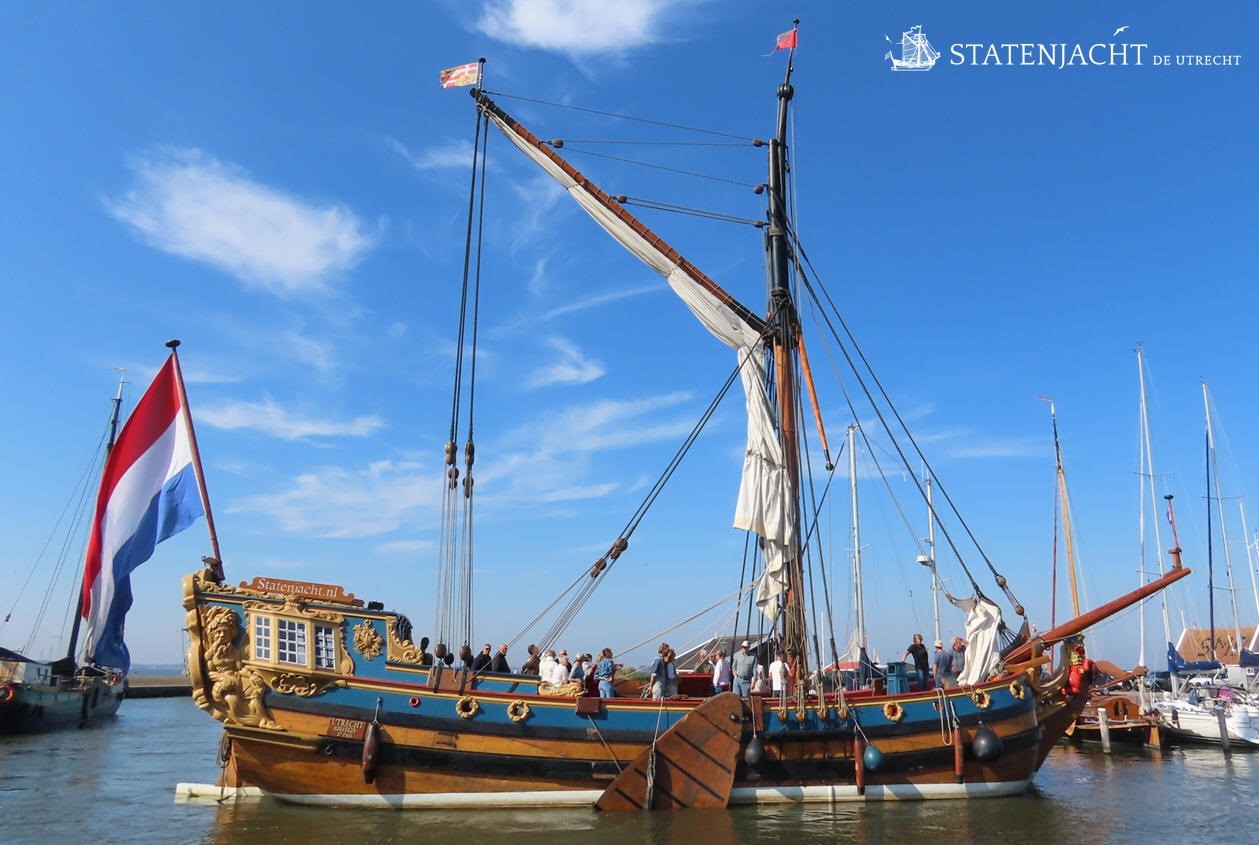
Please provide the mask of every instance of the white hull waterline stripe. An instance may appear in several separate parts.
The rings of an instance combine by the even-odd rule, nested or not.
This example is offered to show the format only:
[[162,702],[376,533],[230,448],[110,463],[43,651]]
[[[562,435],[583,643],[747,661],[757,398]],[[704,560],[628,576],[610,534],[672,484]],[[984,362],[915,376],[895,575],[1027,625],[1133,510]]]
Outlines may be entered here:
[[[548,791],[357,795],[264,793],[269,797],[292,804],[369,809],[446,809],[546,807],[591,807],[603,794],[601,790],[555,790]],[[856,786],[756,787],[735,788],[730,795],[730,805],[753,805],[860,802],[1001,797],[1021,794],[1032,782],[1027,779],[1013,782],[870,785],[860,794]],[[256,797],[259,793],[252,787],[225,791],[214,785],[180,783],[176,789],[177,800],[217,800],[221,797]]]

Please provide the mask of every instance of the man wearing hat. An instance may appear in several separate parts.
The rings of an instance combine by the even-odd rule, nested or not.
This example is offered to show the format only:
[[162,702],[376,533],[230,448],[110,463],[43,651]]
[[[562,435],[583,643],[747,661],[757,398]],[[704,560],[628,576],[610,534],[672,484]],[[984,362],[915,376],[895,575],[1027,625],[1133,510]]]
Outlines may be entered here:
[[733,691],[740,696],[749,696],[751,689],[751,685],[756,663],[755,657],[750,651],[750,643],[745,640],[741,642],[739,651],[734,654],[732,659]]
[[952,673],[952,651],[945,651],[943,642],[938,639],[934,641],[934,652],[932,664],[935,678],[935,688],[944,688],[946,677]]

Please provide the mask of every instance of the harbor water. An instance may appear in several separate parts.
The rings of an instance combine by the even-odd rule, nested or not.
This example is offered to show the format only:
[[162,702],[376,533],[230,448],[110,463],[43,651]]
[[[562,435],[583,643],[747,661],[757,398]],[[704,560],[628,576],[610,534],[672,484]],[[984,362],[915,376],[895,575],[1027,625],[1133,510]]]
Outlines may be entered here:
[[526,811],[355,811],[287,806],[270,800],[183,803],[174,798],[178,782],[214,782],[220,726],[183,697],[127,700],[115,720],[97,727],[38,736],[0,737],[0,843],[94,843],[248,843],[252,845],[381,843],[559,845],[570,843],[650,843],[654,845],[732,845],[736,843],[905,843],[939,845],[1028,842],[1067,845],[1209,842],[1213,845],[1259,842],[1254,821],[1259,811],[1259,754],[1236,750],[1227,758],[1218,747],[1176,747],[1163,751],[1063,746],[1054,750],[1026,795],[1013,798],[826,806],[796,806],[653,814],[601,814],[592,810],[539,808]]

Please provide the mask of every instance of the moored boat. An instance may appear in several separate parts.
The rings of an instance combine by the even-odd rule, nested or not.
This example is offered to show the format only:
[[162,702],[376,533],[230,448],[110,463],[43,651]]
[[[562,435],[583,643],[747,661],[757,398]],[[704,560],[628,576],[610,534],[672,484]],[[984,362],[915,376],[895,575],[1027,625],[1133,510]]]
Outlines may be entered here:
[[[130,655],[122,633],[131,601],[130,573],[151,556],[157,543],[184,529],[204,512],[202,491],[194,481],[191,423],[172,345],[172,354],[119,432],[118,426],[123,384],[121,379],[114,402],[87,552],[79,571],[82,587],[64,658],[53,661],[34,660],[19,652],[0,647],[0,734],[37,732],[84,726],[114,717],[126,695]],[[81,621],[88,623],[80,642]]]

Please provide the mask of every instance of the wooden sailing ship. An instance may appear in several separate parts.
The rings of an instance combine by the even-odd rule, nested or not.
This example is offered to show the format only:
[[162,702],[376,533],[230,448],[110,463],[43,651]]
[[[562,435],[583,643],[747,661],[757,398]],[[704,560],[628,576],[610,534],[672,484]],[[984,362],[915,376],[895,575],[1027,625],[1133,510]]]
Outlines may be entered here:
[[[1087,627],[1186,574],[1184,569],[1034,639],[1005,641],[997,605],[976,590],[967,623],[974,651],[958,686],[941,689],[893,688],[878,680],[854,688],[842,674],[828,672],[814,609],[806,607],[806,567],[814,565],[815,501],[801,468],[807,443],[797,422],[797,400],[812,387],[795,306],[803,266],[787,210],[788,110],[793,94],[790,59],[778,92],[777,133],[767,146],[765,245],[770,281],[766,317],[743,305],[556,152],[561,144],[542,142],[479,88],[473,90],[479,126],[493,126],[531,161],[556,180],[614,239],[664,277],[705,327],[735,350],[748,413],[748,447],[734,525],[754,533],[760,558],[746,595],[773,629],[770,640],[796,661],[788,686],[777,696],[716,693],[692,677],[676,696],[657,700],[640,697],[634,680],[621,679],[616,697],[604,696],[592,682],[554,684],[535,675],[476,670],[449,655],[453,632],[435,621],[440,643],[431,656],[404,615],[330,585],[260,578],[231,585],[212,566],[185,578],[184,599],[191,641],[189,661],[195,703],[224,724],[222,787],[254,787],[288,802],[362,807],[480,807],[593,805],[602,809],[664,809],[786,802],[990,797],[1021,793],[1079,708],[1065,692],[1066,673],[1047,673],[1045,653]],[[627,530],[580,579],[564,618],[579,610],[630,545]],[[449,490],[471,500],[472,442],[469,433],[463,485],[459,485],[453,422],[446,453]],[[541,641],[551,645],[563,628],[553,628]]]

